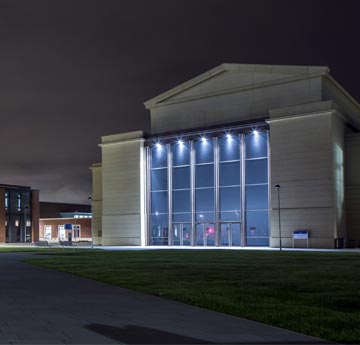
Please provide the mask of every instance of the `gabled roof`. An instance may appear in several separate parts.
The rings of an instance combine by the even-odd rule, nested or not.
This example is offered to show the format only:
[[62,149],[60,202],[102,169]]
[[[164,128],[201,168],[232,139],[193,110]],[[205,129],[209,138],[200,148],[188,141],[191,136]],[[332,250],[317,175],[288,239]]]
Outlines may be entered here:
[[[276,75],[287,75],[291,78],[308,77],[324,75],[329,73],[329,68],[325,66],[299,66],[277,65],[266,65],[244,64],[238,64],[224,63],[212,69],[173,88],[143,103],[148,110],[155,106],[182,92],[191,88],[225,72],[250,73],[248,72],[269,73],[273,73],[274,75],[273,82],[285,78]],[[263,82],[253,84],[251,85],[256,87],[256,84],[262,84]]]

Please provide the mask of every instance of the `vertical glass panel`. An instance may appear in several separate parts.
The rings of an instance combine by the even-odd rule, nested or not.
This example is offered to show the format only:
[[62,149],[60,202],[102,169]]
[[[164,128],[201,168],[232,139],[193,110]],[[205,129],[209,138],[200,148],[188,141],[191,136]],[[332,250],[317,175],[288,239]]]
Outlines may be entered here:
[[151,213],[168,213],[168,198],[167,191],[163,192],[151,192]]
[[195,240],[195,244],[198,246],[214,246],[215,244],[215,231],[214,224],[207,223],[203,223],[201,224],[196,224],[196,228],[195,235],[196,236]]
[[164,214],[160,215],[152,215],[150,221],[150,244],[155,245],[167,245],[168,243],[168,214]]
[[220,187],[219,203],[219,207],[220,211],[236,211],[240,212],[240,187],[222,187],[221,189]]
[[269,238],[268,215],[268,211],[247,211],[246,214],[246,242],[248,246],[269,246]]
[[212,138],[208,138],[207,140],[203,141],[204,140],[196,141],[195,144],[195,150],[196,164],[213,162],[214,160],[213,143]]
[[172,183],[173,190],[174,189],[185,189],[190,188],[190,167],[176,167],[178,168],[173,168]]
[[173,198],[172,202],[173,206],[173,212],[190,212],[190,190],[182,190],[180,191],[174,191],[172,192]]
[[189,142],[186,142],[180,141],[176,143],[171,145],[172,156],[172,160],[173,166],[189,165],[190,163],[190,147]]
[[249,210],[263,210],[268,209],[268,185],[255,185],[253,186],[246,186],[246,209]]
[[232,246],[240,246],[240,232],[241,230],[240,223],[231,223],[231,234]]
[[267,132],[258,132],[257,134],[251,133],[245,135],[245,145],[246,153],[245,158],[254,158],[267,157]]
[[212,164],[205,164],[207,165],[202,165],[196,166],[195,175],[195,182],[196,188],[201,187],[210,187],[214,186],[214,165]]
[[183,243],[182,244],[187,246],[191,245],[191,228],[190,224],[183,224],[183,235],[182,239]]
[[173,243],[174,245],[187,246],[191,245],[191,229],[190,224],[186,223],[174,223],[173,226]]
[[165,144],[163,144],[161,145],[152,147],[151,150],[151,168],[167,167],[167,149]]
[[268,183],[268,168],[267,159],[257,159],[255,160],[247,160],[245,164],[245,165],[246,173],[245,171],[246,184],[251,184]]
[[195,245],[198,246],[203,246],[205,245],[204,232],[204,228],[205,224],[196,224],[195,235]]
[[181,245],[181,224],[173,224],[172,230],[173,232],[173,245],[177,246]]
[[161,190],[167,190],[168,188],[168,182],[167,173],[167,169],[158,169],[154,170],[151,170],[151,189],[152,191]]
[[241,184],[240,175],[240,162],[228,162],[226,163],[220,163],[219,166],[219,185],[222,186],[239,185]]
[[220,226],[220,245],[223,246],[229,246],[230,242],[230,224],[228,223],[222,223]]
[[214,224],[206,224],[205,229],[205,238],[206,246],[214,246],[215,244],[215,229]]
[[239,139],[238,135],[230,135],[232,136],[221,138],[219,140],[219,158],[220,162],[223,161],[239,160],[240,158],[240,154]]
[[214,188],[208,188],[204,189],[197,189],[195,192],[195,206],[196,212],[199,212],[214,211]]

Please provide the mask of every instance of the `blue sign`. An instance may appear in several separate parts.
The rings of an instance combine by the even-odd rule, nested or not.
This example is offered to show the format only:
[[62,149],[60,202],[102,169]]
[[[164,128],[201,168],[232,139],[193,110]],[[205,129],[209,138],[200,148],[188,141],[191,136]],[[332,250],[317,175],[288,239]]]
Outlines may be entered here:
[[68,230],[72,230],[72,224],[65,224],[64,227],[64,229]]
[[309,231],[307,230],[297,230],[299,231],[294,231],[293,234],[293,239],[308,239],[309,237]]

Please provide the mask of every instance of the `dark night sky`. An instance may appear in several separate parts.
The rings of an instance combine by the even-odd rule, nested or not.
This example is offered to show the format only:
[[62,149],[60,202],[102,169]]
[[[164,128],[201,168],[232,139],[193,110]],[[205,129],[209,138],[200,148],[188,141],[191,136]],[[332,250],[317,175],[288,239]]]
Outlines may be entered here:
[[1,116],[0,155],[0,183],[28,185],[39,189],[42,201],[76,202],[84,203],[91,194],[91,175],[88,167],[94,162],[100,162],[100,136],[138,129],[149,130],[148,114],[143,105],[144,101],[224,62],[243,63],[319,65],[329,65],[332,75],[360,102],[360,44],[360,1],[236,0],[97,0],[0,0],[0,112]]

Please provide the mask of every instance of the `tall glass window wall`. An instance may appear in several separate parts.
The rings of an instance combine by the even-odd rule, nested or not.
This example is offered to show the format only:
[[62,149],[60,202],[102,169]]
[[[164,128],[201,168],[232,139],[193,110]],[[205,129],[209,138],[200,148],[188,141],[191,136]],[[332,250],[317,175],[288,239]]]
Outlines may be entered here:
[[170,241],[172,245],[192,245],[191,220],[191,184],[190,153],[190,143],[180,140],[171,144],[172,177],[172,223]]
[[196,137],[189,140],[179,140],[148,146],[149,158],[150,196],[149,245],[237,246],[267,246],[269,242],[268,217],[268,164],[267,131],[255,132],[246,134],[217,134],[212,137]]
[[195,245],[200,246],[215,246],[215,182],[214,159],[214,138],[209,138],[203,137],[194,141],[195,163],[195,220],[196,224],[195,233]]
[[245,186],[246,212],[245,216],[246,228],[246,244],[249,246],[269,246],[268,210],[269,206],[268,198],[268,145],[267,132],[256,132],[245,135]]
[[242,183],[241,178],[241,144],[239,135],[231,135],[229,134],[225,137],[218,139],[219,147],[219,210],[220,214],[219,239],[219,245],[224,246],[241,246],[241,187]]
[[169,197],[168,192],[168,159],[167,146],[158,144],[151,148],[150,161],[150,184],[151,188],[150,195],[151,210],[150,217],[150,245],[169,245],[169,226],[168,217],[169,219],[168,206]]

